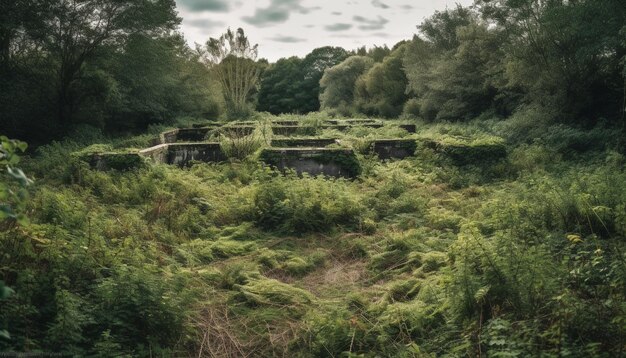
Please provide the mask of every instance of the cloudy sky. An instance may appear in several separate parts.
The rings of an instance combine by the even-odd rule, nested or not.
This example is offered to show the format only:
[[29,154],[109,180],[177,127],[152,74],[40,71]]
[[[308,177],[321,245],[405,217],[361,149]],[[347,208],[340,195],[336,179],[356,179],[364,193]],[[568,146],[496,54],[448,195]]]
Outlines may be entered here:
[[230,26],[233,30],[241,26],[248,36],[250,43],[259,43],[259,57],[263,57],[273,62],[279,58],[296,55],[302,57],[315,48],[328,45],[339,46],[349,49],[365,46],[380,45],[386,44],[390,46],[404,39],[410,39],[417,30],[416,26],[425,18],[433,14],[435,10],[442,10],[456,4],[469,5],[473,0],[176,0],[179,14],[183,18],[182,30],[191,46],[194,42],[203,43],[210,37],[217,37]]

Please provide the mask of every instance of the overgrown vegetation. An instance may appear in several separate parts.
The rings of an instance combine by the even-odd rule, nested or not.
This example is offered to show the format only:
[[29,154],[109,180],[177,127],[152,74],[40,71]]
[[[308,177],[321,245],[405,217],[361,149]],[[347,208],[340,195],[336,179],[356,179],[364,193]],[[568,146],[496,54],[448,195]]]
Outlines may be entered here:
[[[0,132],[41,144],[27,153],[25,142],[0,136],[0,351],[9,354],[55,354],[92,357],[253,356],[315,357],[326,356],[365,357],[620,357],[626,354],[626,178],[624,103],[626,9],[620,1],[476,1],[472,8],[455,7],[434,14],[418,26],[420,34],[395,46],[353,50],[322,46],[303,58],[282,59],[272,65],[258,59],[242,31],[209,42],[207,51],[214,51],[210,67],[200,62],[206,53],[191,50],[178,33],[174,1],[41,1],[4,4],[0,13],[0,73],[6,85],[0,92]],[[218,117],[237,122],[206,127],[198,140],[218,142],[227,159],[219,163],[190,162],[185,168],[143,161],[136,151],[153,145],[161,132],[178,127],[205,126]],[[317,158],[320,165],[338,161],[351,171],[351,179],[314,176],[271,167],[279,160],[266,148],[287,138],[333,139]],[[401,138],[410,157],[380,160],[372,151],[373,140]],[[236,89],[226,76],[217,81],[216,72],[250,75]],[[89,160],[102,153],[114,153],[112,165],[98,166]],[[418,127],[414,134],[398,126],[409,123]],[[241,49],[221,56],[229,45]],[[361,114],[384,119],[357,120]]]
[[[2,279],[15,292],[2,301],[2,321],[11,338],[0,340],[1,349],[12,351],[43,351],[102,356],[243,355],[247,354],[303,356],[354,354],[394,356],[464,355],[527,355],[618,356],[623,354],[626,322],[624,253],[626,176],[621,153],[591,147],[562,156],[541,137],[532,143],[515,142],[518,135],[509,122],[487,125],[481,121],[470,124],[423,125],[417,135],[451,145],[479,145],[507,143],[507,157],[498,162],[455,163],[427,146],[417,146],[417,157],[382,162],[366,155],[358,158],[364,172],[355,180],[304,177],[272,171],[249,156],[223,164],[198,164],[186,169],[160,165],[124,171],[96,171],[67,155],[76,149],[75,142],[62,142],[40,148],[36,157],[23,161],[23,168],[36,179],[23,210],[30,221],[4,221],[0,235]],[[563,128],[549,135],[574,143],[586,132]],[[369,130],[386,138],[387,127]],[[352,136],[344,132],[343,142]]]

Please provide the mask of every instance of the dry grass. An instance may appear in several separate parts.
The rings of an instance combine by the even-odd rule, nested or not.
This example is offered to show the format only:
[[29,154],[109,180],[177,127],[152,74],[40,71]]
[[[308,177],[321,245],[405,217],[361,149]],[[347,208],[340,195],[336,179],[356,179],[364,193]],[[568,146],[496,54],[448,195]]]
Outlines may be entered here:
[[359,260],[346,261],[344,260],[330,260],[325,267],[314,271],[301,280],[297,285],[312,293],[319,298],[333,298],[345,296],[346,292],[352,292],[356,291],[361,287],[363,282],[367,280],[368,274],[365,261]]

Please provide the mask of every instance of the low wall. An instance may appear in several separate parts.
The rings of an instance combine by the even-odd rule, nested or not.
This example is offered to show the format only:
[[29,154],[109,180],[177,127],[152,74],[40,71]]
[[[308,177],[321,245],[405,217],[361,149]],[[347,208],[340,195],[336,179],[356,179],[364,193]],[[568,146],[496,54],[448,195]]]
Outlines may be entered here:
[[175,143],[177,140],[177,136],[179,129],[175,129],[173,130],[165,131],[160,134],[160,143],[162,144],[171,143]]
[[164,144],[142,150],[138,153],[145,157],[149,157],[155,163],[171,164],[181,166],[188,166],[192,161],[207,162],[221,162],[227,159],[220,147],[219,143],[172,143],[168,144]]
[[260,160],[267,164],[282,170],[291,169],[295,170],[298,174],[307,173],[311,175],[324,175],[334,177],[354,178],[360,174],[361,168],[357,159],[353,151],[348,149],[308,148],[282,148],[278,149],[266,149],[261,153]]
[[291,139],[276,139],[272,140],[271,145],[273,147],[303,147],[316,148],[325,147],[337,143],[337,139],[327,138],[293,138]]
[[414,124],[402,124],[398,126],[410,133],[416,133],[416,125]]
[[375,119],[345,119],[344,122],[350,124],[365,124],[380,123],[380,121]]
[[152,162],[157,163],[167,163],[168,153],[168,148],[170,144],[162,144],[147,148],[139,151],[139,155],[149,158]]
[[168,131],[161,133],[160,138],[160,143],[163,144],[181,142],[200,142],[204,141],[206,136],[208,132],[217,128],[214,126],[208,127],[204,127],[190,128],[181,128]]
[[225,126],[220,129],[222,133],[223,133],[228,136],[233,137],[240,137],[250,135],[255,131],[256,127],[252,125],[239,125],[235,126]]
[[506,146],[502,143],[478,144],[451,144],[428,139],[422,139],[422,145],[435,151],[451,159],[454,164],[462,166],[465,165],[477,165],[490,164],[505,159],[507,156]]
[[89,164],[90,167],[97,170],[105,171],[113,169],[116,170],[127,170],[142,167],[145,163],[142,157],[135,153],[126,153],[105,152],[101,153],[82,153],[77,157],[81,160]]
[[390,158],[402,159],[410,156],[414,156],[417,146],[416,140],[411,139],[387,139],[383,140],[375,140],[371,142],[371,151],[376,154],[381,159],[392,159]]
[[176,141],[181,142],[181,141],[188,142],[199,142],[204,141],[206,136],[209,131],[215,129],[215,127],[200,127],[198,128],[182,128],[178,130]]
[[278,121],[274,121],[270,122],[274,125],[283,126],[295,126],[299,125],[299,122],[294,120],[279,120]]

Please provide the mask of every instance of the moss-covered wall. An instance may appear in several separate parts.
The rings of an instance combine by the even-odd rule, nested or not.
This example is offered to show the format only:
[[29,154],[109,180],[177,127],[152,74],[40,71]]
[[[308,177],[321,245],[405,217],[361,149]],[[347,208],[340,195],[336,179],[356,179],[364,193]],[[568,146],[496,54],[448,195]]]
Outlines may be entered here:
[[302,147],[319,148],[328,146],[337,143],[337,140],[332,138],[295,138],[293,139],[276,139],[272,140],[271,145],[273,147]]
[[221,162],[227,159],[220,146],[219,143],[171,143],[169,144],[164,144],[142,150],[138,153],[142,156],[150,158],[154,163],[165,164],[171,164],[181,166],[188,166],[192,161],[207,162]]
[[450,159],[457,165],[467,165],[472,164],[476,165],[487,164],[504,159],[507,155],[506,147],[503,142],[485,143],[448,143],[444,141],[429,140],[427,139],[422,141],[423,145],[439,153],[444,155]]
[[373,140],[370,146],[370,150],[376,154],[381,159],[388,159],[395,158],[400,159],[415,155],[417,144],[414,139],[386,139],[384,140]]
[[101,153],[96,152],[92,153],[80,153],[76,155],[77,158],[89,164],[91,168],[104,171],[111,170],[128,170],[141,167],[145,164],[143,157],[136,153],[127,153],[105,152]]
[[289,169],[294,169],[298,174],[307,173],[311,175],[322,175],[351,178],[358,176],[361,172],[361,168],[358,160],[352,150],[344,149],[339,149],[317,148],[313,149],[293,148],[282,148],[280,149],[264,149],[260,156],[260,160],[267,164],[282,170]]
[[227,158],[220,147],[219,143],[177,143],[168,145],[167,163],[182,166],[186,166],[190,165],[192,161],[209,162],[221,162],[227,160]]

